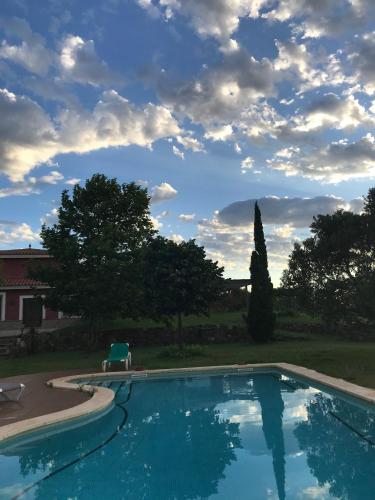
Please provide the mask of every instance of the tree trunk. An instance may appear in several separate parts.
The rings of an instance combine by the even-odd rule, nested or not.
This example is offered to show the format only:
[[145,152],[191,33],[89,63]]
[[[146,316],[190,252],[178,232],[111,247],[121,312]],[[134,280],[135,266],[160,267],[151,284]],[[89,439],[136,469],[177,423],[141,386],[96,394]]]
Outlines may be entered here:
[[181,312],[178,312],[177,317],[177,344],[180,350],[182,350],[184,346],[182,328],[182,316]]

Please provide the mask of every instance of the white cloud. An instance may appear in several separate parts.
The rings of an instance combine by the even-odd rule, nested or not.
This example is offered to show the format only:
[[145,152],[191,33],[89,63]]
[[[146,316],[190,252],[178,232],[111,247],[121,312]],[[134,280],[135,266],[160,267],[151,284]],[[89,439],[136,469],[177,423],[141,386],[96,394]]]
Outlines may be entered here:
[[309,106],[304,114],[300,116],[294,117],[294,130],[305,132],[324,127],[333,127],[338,129],[351,128],[355,128],[359,126],[373,126],[375,123],[375,115],[369,114],[361,104],[352,95],[345,99],[341,99],[336,95],[332,93],[328,93],[318,98]]
[[14,181],[22,181],[23,177],[36,166],[47,162],[58,154],[69,153],[85,153],[103,148],[134,145],[150,148],[154,141],[181,133],[179,127],[169,110],[162,106],[148,104],[143,107],[137,107],[113,90],[104,92],[101,99],[91,112],[80,109],[65,109],[53,122],[38,104],[26,96],[18,96],[5,89],[0,90],[0,169]]
[[51,226],[57,222],[58,216],[58,208],[55,207],[45,214],[40,220],[41,224],[46,224],[47,226]]
[[311,70],[310,54],[309,54],[305,45],[303,44],[298,44],[295,39],[282,41],[276,40],[276,46],[278,50],[278,56],[274,63],[276,70],[280,71],[290,69],[294,69],[301,79],[306,80],[310,78]]
[[13,182],[9,187],[5,187],[0,189],[0,198],[8,197],[13,196],[25,196],[33,194],[40,194],[42,187],[46,185],[55,185],[64,179],[64,176],[60,172],[52,171],[48,174],[40,177],[31,176],[20,182]]
[[274,229],[274,234],[279,237],[282,238],[288,238],[292,235],[294,231],[294,227],[289,224],[285,224],[283,225]]
[[375,138],[370,134],[368,134],[357,141],[351,142],[345,139],[335,142],[323,147],[315,147],[309,152],[302,151],[296,152],[288,159],[281,160],[277,156],[268,161],[269,166],[274,169],[282,171],[288,176],[301,175],[308,178],[330,183],[335,183],[351,179],[375,176]]
[[71,35],[67,35],[62,42],[59,58],[63,79],[74,81],[81,83],[93,85],[93,86],[113,84],[118,79],[110,71],[106,63],[100,60],[95,50],[95,45],[93,40],[85,40],[78,36]]
[[178,234],[173,234],[169,236],[169,240],[170,239],[176,243],[178,244],[184,241],[184,239],[182,235]]
[[278,52],[278,56],[274,61],[274,69],[280,72],[279,78],[286,79],[296,85],[297,95],[312,89],[327,85],[336,86],[346,83],[353,83],[354,79],[345,76],[342,69],[342,65],[336,54],[331,54],[323,58],[309,52],[306,44],[300,43],[294,37],[289,40],[275,41]]
[[300,148],[292,146],[288,148],[284,148],[280,150],[275,153],[275,156],[290,159],[295,153],[300,151]]
[[159,230],[163,227],[163,223],[156,217],[151,216],[150,218],[154,229],[157,231]]
[[249,156],[242,160],[241,165],[241,171],[242,173],[246,173],[247,171],[252,169],[254,164],[254,159],[251,157]]
[[[165,17],[169,20],[177,14],[181,15],[189,19],[193,27],[202,38],[213,37],[224,42],[226,46],[231,36],[238,28],[241,18],[246,17],[258,17],[260,11],[270,0],[159,0],[156,4]],[[152,16],[156,17],[156,6],[152,4],[150,0],[137,0],[138,4],[149,12]]]
[[96,149],[114,146],[127,146],[131,144],[149,148],[155,140],[176,135],[180,130],[176,121],[165,107],[156,105],[150,103],[143,107],[137,107],[133,105],[125,98],[120,96],[115,90],[103,92],[102,98],[91,113],[85,113],[75,110],[67,110],[59,116],[62,128],[60,136],[67,152],[88,152]]
[[78,183],[82,180],[79,178],[72,178],[67,180],[66,179],[65,184],[73,186],[77,184],[80,184]]
[[173,154],[183,160],[184,160],[184,152],[179,149],[179,148],[174,145],[172,147]]
[[160,16],[160,12],[158,8],[152,3],[152,0],[135,0],[138,4],[141,7],[147,11],[150,16],[156,18]]
[[39,243],[40,239],[39,234],[33,231],[31,227],[26,223],[22,223],[20,224],[16,224],[6,227],[9,225],[0,224],[0,244],[5,245],[10,245],[15,243],[19,244],[21,243],[25,244],[30,243]]
[[50,184],[54,185],[63,180],[65,178],[64,177],[60,172],[56,171],[51,171],[49,174],[42,176],[38,178],[39,183],[46,184]]
[[177,134],[176,138],[177,142],[182,145],[186,149],[190,149],[194,152],[202,152],[204,151],[204,147],[202,143],[197,139],[189,135],[182,136]]
[[28,182],[22,182],[18,183],[14,183],[11,187],[0,188],[0,198],[3,198],[13,196],[25,196],[33,194],[38,194],[41,192],[36,187],[34,183]]
[[210,139],[214,141],[225,141],[229,139],[232,135],[233,133],[233,129],[231,125],[225,125],[221,126],[211,127],[206,127],[205,138]]
[[195,215],[194,213],[192,214],[181,214],[179,215],[179,219],[185,222],[191,222],[195,219]]
[[168,183],[164,182],[159,185],[154,186],[151,190],[151,200],[154,204],[159,202],[168,200],[174,198],[177,194],[179,192]]

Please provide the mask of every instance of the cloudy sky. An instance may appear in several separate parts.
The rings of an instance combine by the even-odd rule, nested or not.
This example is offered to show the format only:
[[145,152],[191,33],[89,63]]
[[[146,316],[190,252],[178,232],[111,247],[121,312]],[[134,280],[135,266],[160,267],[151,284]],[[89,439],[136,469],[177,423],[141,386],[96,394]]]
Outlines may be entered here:
[[136,181],[147,187],[152,196],[152,217],[161,233],[178,241],[193,237],[206,247],[209,256],[225,265],[227,277],[247,277],[251,247],[252,212],[255,199],[259,200],[265,226],[272,277],[276,285],[294,241],[306,237],[313,214],[329,213],[340,207],[361,211],[361,197],[375,182],[375,0],[81,0],[0,0],[0,244],[3,249],[38,244],[41,220],[53,224],[61,190],[83,181],[97,171],[122,181]]

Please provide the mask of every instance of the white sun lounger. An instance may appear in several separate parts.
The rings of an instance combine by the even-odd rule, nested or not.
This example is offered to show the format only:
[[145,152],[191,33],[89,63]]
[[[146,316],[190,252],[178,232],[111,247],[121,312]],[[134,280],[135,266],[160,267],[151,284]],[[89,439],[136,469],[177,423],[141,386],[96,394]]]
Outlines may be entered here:
[[25,388],[25,385],[21,383],[1,383],[0,381],[0,396],[6,401],[11,401],[11,398],[9,398],[8,393],[12,392],[13,391],[19,391],[17,396],[16,398],[17,402],[20,398]]

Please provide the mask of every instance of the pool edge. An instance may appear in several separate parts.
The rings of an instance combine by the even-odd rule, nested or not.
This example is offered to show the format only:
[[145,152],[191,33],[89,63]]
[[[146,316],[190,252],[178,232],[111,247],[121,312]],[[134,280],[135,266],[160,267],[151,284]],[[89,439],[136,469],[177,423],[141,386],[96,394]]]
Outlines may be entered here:
[[[338,391],[371,404],[375,404],[375,390],[363,387],[341,379],[322,374],[314,370],[292,364],[280,362],[276,363],[243,364],[165,369],[137,371],[128,371],[85,374],[83,378],[93,381],[97,379],[129,378],[135,380],[141,380],[147,378],[149,374],[154,378],[158,375],[174,375],[184,373],[207,373],[221,371],[239,371],[277,370],[291,375],[295,375]],[[88,401],[64,410],[9,424],[0,428],[0,442],[34,431],[57,424],[68,423],[77,419],[105,411],[113,402],[115,394],[111,389],[96,386],[92,384],[80,384],[73,381],[83,377],[81,373],[51,380],[47,383],[51,388],[83,391],[93,395]]]
[[73,390],[85,392],[91,394],[91,398],[85,402],[60,411],[47,414],[23,420],[0,427],[0,442],[1,444],[16,437],[21,436],[39,430],[52,427],[58,424],[71,423],[78,419],[86,417],[90,417],[103,412],[103,415],[109,407],[113,404],[114,396],[114,392],[107,388],[73,383],[68,380],[73,377],[60,377],[62,378],[52,380],[46,383],[51,387],[58,389]]

